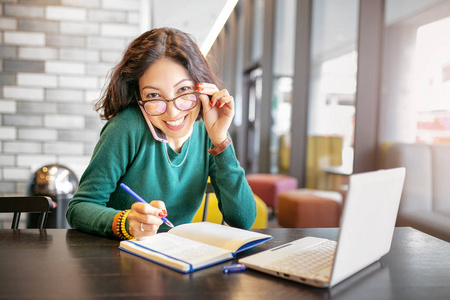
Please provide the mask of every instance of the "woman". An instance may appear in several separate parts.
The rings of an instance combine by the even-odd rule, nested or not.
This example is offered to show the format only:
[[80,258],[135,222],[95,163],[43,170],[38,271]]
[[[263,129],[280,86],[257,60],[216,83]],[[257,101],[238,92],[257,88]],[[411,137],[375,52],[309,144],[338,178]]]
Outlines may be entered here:
[[[160,218],[166,215],[174,225],[191,222],[202,201],[208,177],[215,191],[224,220],[231,226],[248,229],[252,226],[256,216],[255,200],[237,160],[227,132],[234,116],[234,100],[225,89],[218,90],[217,80],[197,46],[186,33],[171,28],[160,28],[144,33],[130,44],[119,64],[113,69],[109,83],[96,107],[103,119],[108,120],[103,129],[89,165],[81,178],[78,190],[69,205],[67,213],[68,222],[73,228],[96,234],[121,238],[142,238],[155,234],[159,228],[167,228]],[[119,187],[120,183],[124,183],[150,203],[148,204],[137,202],[124,190]]]

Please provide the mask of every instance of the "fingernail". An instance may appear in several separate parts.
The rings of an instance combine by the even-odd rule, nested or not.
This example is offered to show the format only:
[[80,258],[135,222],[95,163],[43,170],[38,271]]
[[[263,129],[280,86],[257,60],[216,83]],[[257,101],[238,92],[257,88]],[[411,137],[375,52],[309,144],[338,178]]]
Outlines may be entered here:
[[203,91],[203,88],[199,88],[201,87],[197,88],[198,93],[199,92]]
[[213,101],[211,99],[210,104],[211,108],[213,105]]
[[223,103],[219,103],[218,106],[218,108],[221,108],[224,104]]
[[163,209],[163,211],[158,213],[158,217],[162,217],[160,218],[165,217],[167,216],[167,211],[166,213]]

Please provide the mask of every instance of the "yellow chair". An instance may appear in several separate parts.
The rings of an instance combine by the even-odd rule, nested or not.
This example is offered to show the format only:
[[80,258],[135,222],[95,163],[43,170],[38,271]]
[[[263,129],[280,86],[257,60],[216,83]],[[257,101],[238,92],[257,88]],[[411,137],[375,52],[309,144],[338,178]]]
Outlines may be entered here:
[[[222,224],[223,217],[218,207],[218,202],[216,196],[210,187],[209,182],[207,189],[201,205],[194,217],[192,222],[197,222],[206,221],[214,223]],[[268,210],[266,204],[258,196],[254,194],[256,204],[257,212],[256,219],[251,229],[258,229],[267,228],[268,216]],[[205,200],[208,196],[208,201],[206,214],[206,218],[204,218],[204,214]]]

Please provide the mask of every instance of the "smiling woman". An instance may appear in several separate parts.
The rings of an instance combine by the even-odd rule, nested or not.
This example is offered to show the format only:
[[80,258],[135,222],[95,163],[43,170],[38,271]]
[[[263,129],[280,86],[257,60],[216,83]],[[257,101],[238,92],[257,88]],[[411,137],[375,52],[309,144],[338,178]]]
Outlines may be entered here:
[[[209,176],[219,202],[219,207],[227,223],[231,226],[249,229],[256,218],[256,206],[252,192],[246,181],[244,172],[236,158],[228,131],[234,116],[234,98],[224,89],[219,89],[217,80],[197,46],[186,33],[169,27],[148,31],[133,41],[125,52],[122,60],[112,71],[110,81],[96,107],[103,119],[108,120],[103,129],[89,165],[81,179],[78,190],[69,205],[67,219],[73,228],[96,234],[120,238],[143,238],[156,233],[160,228],[165,228],[160,218],[169,215],[175,225],[191,222],[202,201],[207,182]],[[137,202],[119,187],[122,182],[144,198],[149,204]]]

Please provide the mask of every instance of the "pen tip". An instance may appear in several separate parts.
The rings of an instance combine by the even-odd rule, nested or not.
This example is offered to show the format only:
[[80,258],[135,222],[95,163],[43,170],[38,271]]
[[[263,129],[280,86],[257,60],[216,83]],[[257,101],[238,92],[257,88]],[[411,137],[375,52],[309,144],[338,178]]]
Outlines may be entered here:
[[168,222],[167,220],[166,225],[172,228],[174,228],[174,226],[169,220]]

